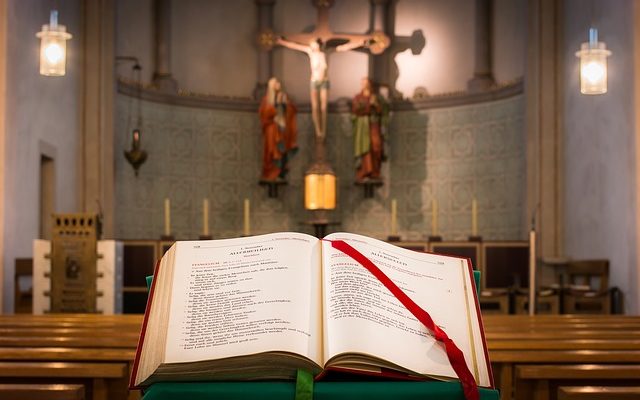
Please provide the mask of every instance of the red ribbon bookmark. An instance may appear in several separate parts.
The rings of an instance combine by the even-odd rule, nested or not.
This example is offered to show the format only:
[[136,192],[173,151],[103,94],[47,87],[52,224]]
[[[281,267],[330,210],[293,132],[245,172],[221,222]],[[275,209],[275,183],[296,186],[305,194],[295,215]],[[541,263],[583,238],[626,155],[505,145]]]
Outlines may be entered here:
[[423,325],[432,332],[436,340],[444,344],[447,356],[453,369],[456,373],[461,382],[465,398],[468,400],[479,400],[479,391],[476,382],[468,368],[461,351],[442,329],[436,325],[430,315],[413,301],[378,268],[374,263],[343,240],[328,240],[332,243],[332,247],[346,254],[359,263],[375,276]]

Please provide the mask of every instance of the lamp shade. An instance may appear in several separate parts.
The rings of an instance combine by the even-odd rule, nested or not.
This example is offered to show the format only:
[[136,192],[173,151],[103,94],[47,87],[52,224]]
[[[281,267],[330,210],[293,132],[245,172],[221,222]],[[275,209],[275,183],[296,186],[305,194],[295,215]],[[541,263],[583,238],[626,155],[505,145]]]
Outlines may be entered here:
[[50,24],[46,24],[42,26],[42,31],[37,33],[35,36],[41,39],[40,54],[40,74],[47,76],[64,76],[66,71],[66,41],[71,39],[72,35],[66,32],[66,26],[58,24],[58,12],[52,9],[50,19]]
[[591,28],[589,35],[589,42],[582,43],[580,51],[576,52],[576,56],[580,58],[580,75],[581,93],[590,95],[603,94],[607,92],[607,57],[611,55],[611,51],[607,50],[604,42],[598,42],[596,29]]
[[310,170],[305,176],[305,208],[309,210],[332,210],[336,208],[336,175],[331,171],[314,171]]

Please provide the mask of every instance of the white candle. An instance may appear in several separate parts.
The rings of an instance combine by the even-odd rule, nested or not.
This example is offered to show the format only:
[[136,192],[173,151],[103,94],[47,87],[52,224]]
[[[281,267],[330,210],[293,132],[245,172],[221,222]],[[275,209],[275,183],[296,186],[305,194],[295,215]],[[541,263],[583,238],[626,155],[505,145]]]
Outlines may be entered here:
[[164,203],[164,235],[166,236],[170,236],[171,234],[171,227],[170,206],[170,200],[167,198],[165,198]]
[[438,234],[438,205],[436,200],[432,198],[432,236],[437,236]]
[[391,203],[391,235],[397,235],[397,200],[392,198]]
[[208,236],[209,234],[209,199],[205,198],[204,200],[203,198],[203,236]]
[[528,308],[529,315],[535,315],[536,291],[536,232],[532,229],[529,235],[529,277],[529,310]]
[[476,236],[478,235],[478,231],[477,210],[477,201],[475,197],[472,200],[472,236]]
[[250,200],[245,198],[244,201],[244,231],[243,229],[244,236],[249,236],[250,234]]

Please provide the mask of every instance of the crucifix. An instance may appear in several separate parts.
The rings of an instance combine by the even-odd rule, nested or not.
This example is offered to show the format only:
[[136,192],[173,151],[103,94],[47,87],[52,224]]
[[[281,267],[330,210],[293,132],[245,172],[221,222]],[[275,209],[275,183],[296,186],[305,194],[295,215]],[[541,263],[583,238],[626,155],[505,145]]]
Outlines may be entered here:
[[326,134],[327,102],[329,86],[328,75],[328,55],[334,51],[339,52],[354,50],[360,48],[367,48],[373,54],[381,54],[389,45],[389,38],[382,32],[377,31],[367,34],[359,34],[337,33],[332,32],[329,26],[329,11],[335,0],[312,0],[312,4],[317,8],[317,23],[313,32],[281,35],[270,32],[263,32],[260,37],[261,44],[267,49],[277,45],[306,53],[309,57],[311,69],[310,82],[312,118],[314,126],[316,141],[316,149],[318,158],[324,159],[324,142]]
[[383,32],[377,31],[367,34],[358,34],[336,33],[332,32],[329,26],[329,11],[335,0],[311,0],[313,5],[317,8],[317,21],[315,29],[309,33],[290,34],[282,35],[267,31],[260,34],[259,40],[264,49],[268,50],[277,45],[306,53],[309,57],[311,70],[310,84],[312,117],[315,133],[315,160],[305,174],[305,209],[315,210],[315,217],[310,223],[314,226],[316,235],[323,238],[327,226],[331,224],[326,215],[326,211],[336,209],[336,177],[325,156],[325,146],[328,96],[329,87],[328,72],[328,57],[330,53],[354,50],[359,48],[368,49],[373,54],[380,54],[389,46],[390,40]]

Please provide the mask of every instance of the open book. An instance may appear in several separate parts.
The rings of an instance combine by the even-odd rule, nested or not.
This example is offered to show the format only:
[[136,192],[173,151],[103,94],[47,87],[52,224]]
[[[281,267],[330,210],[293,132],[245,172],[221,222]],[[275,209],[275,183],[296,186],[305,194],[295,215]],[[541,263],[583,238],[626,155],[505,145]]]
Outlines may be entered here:
[[[161,381],[283,379],[294,378],[297,369],[307,369],[315,375],[332,370],[422,379],[457,379],[444,349],[431,334],[369,271],[325,240],[298,233],[277,233],[244,238],[203,241],[184,241],[175,243],[157,265],[132,373],[132,385],[138,387]],[[491,372],[470,262],[462,258],[414,252],[368,237],[345,233],[334,233],[324,239],[343,240],[369,259],[416,303],[430,315],[462,351],[468,368],[479,386],[493,387]]]

